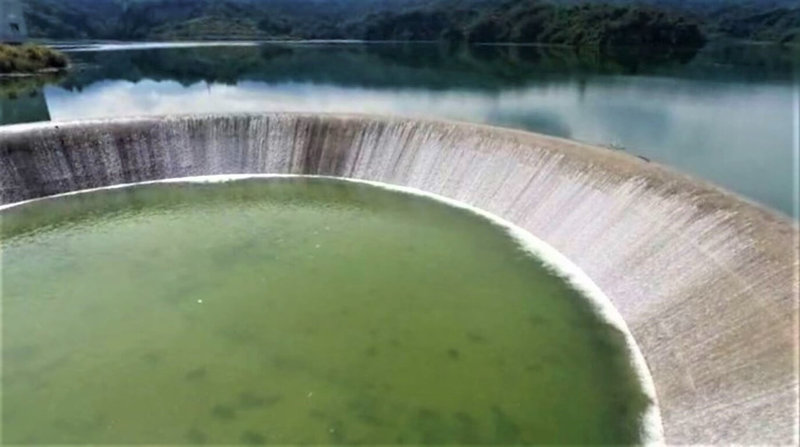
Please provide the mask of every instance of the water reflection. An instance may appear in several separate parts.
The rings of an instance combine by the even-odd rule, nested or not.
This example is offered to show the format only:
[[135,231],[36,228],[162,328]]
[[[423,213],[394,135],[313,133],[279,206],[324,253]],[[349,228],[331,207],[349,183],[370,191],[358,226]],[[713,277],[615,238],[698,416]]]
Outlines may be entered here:
[[800,64],[799,55],[771,47],[710,47],[697,54],[624,51],[613,54],[578,52],[562,48],[523,46],[450,47],[432,44],[331,44],[310,43],[228,47],[154,48],[125,51],[84,51],[71,54],[79,69],[44,91],[53,120],[114,116],[183,113],[292,111],[355,112],[456,119],[515,127],[620,148],[699,176],[790,214],[792,210],[792,129],[793,73]]
[[258,46],[153,48],[124,51],[106,51],[102,45],[98,51],[72,53],[73,59],[86,67],[100,70],[82,70],[65,85],[79,87],[100,79],[121,79],[135,81],[145,78],[175,80],[186,86],[201,81],[233,84],[243,79],[274,82],[299,80],[365,86],[412,86],[417,88],[446,89],[463,87],[485,89],[502,89],[512,85],[526,85],[534,82],[601,75],[641,75],[704,79],[710,76],[716,80],[757,81],[791,80],[794,69],[800,66],[799,55],[773,47],[710,47],[698,55],[691,53],[659,53],[629,50],[603,53],[542,46],[495,46],[455,47],[433,44],[307,44],[266,44]]
[[57,83],[63,76],[57,75],[43,77],[8,79],[0,79],[0,124],[14,124],[41,121],[47,121],[51,119],[43,91],[44,86],[49,83]]

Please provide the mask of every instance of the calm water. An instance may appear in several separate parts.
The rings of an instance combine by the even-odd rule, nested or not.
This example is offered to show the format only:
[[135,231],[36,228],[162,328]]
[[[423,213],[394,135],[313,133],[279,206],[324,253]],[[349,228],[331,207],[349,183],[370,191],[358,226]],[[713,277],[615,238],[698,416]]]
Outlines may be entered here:
[[710,47],[697,54],[666,55],[649,51],[619,51],[616,55],[576,54],[573,50],[536,47],[501,47],[447,48],[434,44],[312,44],[308,43],[182,48],[107,46],[84,48],[70,54],[80,69],[43,87],[15,87],[12,100],[5,94],[0,122],[177,113],[287,111],[356,112],[457,119],[515,127],[617,148],[663,163],[711,181],[791,216],[793,212],[793,134],[798,118],[793,118],[800,52],[762,46]]
[[3,213],[3,429],[6,443],[70,444],[295,443],[461,443],[484,444],[545,443],[631,443],[638,439],[638,418],[648,402],[634,377],[621,333],[598,319],[585,299],[527,254],[502,229],[476,215],[426,199],[363,185],[329,180],[285,179],[213,184],[151,185],[79,195],[16,207]]

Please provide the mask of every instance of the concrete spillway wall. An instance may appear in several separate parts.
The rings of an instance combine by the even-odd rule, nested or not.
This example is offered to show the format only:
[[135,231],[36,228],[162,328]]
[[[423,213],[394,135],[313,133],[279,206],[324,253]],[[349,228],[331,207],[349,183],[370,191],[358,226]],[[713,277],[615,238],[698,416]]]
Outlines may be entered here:
[[250,173],[310,174],[363,179],[416,188],[466,203],[502,217],[547,242],[576,264],[603,290],[626,321],[647,361],[657,392],[667,444],[705,443],[796,443],[798,439],[798,234],[796,226],[786,219],[711,186],[625,154],[540,135],[467,124],[355,116],[270,114],[266,115],[150,118],[94,122],[26,125],[0,128],[0,204],[108,185],[198,175]]

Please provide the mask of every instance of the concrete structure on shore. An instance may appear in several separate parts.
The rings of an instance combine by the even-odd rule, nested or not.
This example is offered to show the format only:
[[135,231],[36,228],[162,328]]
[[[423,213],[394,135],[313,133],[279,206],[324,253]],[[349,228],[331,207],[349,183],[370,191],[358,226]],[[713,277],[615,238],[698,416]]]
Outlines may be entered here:
[[469,204],[508,220],[549,244],[583,270],[613,303],[626,322],[647,362],[656,390],[667,444],[793,444],[798,442],[798,231],[795,223],[716,187],[626,154],[541,135],[477,125],[366,116],[267,114],[257,115],[150,118],[68,123],[44,123],[0,128],[0,203],[9,203],[88,188],[168,178],[216,174],[261,173],[310,174],[363,179],[416,188]]
[[0,43],[20,43],[25,42],[28,38],[28,31],[23,12],[22,3],[18,0],[0,0]]

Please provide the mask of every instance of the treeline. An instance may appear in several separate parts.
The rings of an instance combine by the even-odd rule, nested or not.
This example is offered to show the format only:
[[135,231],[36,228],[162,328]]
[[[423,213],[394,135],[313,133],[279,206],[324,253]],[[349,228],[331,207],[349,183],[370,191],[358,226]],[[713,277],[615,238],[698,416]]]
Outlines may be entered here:
[[524,0],[507,2],[480,10],[422,10],[398,14],[386,12],[369,16],[361,25],[364,29],[356,31],[367,40],[433,40],[466,41],[474,43],[496,42],[539,43],[599,47],[642,45],[653,46],[691,48],[702,46],[705,42],[705,37],[696,22],[679,15],[648,7],[624,6],[611,6],[604,4],[587,4],[564,7],[536,0]]
[[717,33],[721,35],[746,40],[776,42],[784,44],[800,44],[800,1],[793,6],[787,5],[777,5],[771,8],[766,8],[762,5],[753,3],[728,5],[712,12],[708,18],[708,22],[713,25],[708,30],[712,33]]
[[122,40],[243,38],[250,39],[334,39],[471,42],[503,42],[536,43],[599,47],[639,45],[679,48],[698,48],[708,40],[723,37],[800,44],[800,7],[787,0],[732,0],[725,2],[710,0],[634,0],[537,0],[230,0],[28,0],[26,14],[32,35],[56,39],[115,39]]

